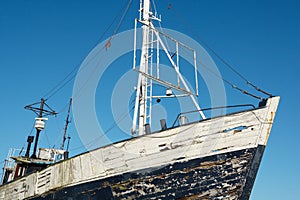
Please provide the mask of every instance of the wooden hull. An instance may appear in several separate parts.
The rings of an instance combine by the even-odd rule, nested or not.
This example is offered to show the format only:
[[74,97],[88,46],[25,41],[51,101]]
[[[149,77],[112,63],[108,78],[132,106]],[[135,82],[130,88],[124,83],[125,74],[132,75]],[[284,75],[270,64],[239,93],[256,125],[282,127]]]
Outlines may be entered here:
[[52,192],[44,196],[40,196],[32,199],[38,200],[42,199],[46,200],[59,199],[79,199],[144,199],[248,199],[251,191],[261,158],[265,147],[261,145],[256,148],[252,148],[195,159],[189,161],[171,164],[158,169],[156,168],[150,168],[135,172],[131,172],[115,176],[60,189]]
[[271,97],[264,106],[259,108],[210,119],[127,140],[103,147],[77,156],[51,166],[42,171],[31,174],[0,187],[0,199],[152,199],[166,198],[171,199],[245,199],[249,198],[254,181],[271,129],[280,97]]

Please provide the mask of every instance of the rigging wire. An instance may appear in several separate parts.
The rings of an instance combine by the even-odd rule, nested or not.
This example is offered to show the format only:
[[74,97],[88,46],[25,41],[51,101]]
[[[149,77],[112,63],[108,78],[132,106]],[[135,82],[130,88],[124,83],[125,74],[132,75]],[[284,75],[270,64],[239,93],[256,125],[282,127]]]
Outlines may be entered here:
[[[243,80],[247,83],[246,84],[251,86],[258,91],[270,97],[274,96],[273,95],[263,90],[249,81],[248,79],[239,72],[228,62],[219,54],[206,43],[193,29],[179,13],[172,6],[172,9],[171,8],[170,3],[168,6],[168,10],[171,10],[175,13],[175,14],[179,19],[192,33],[208,50],[212,52],[212,54],[216,56],[220,61],[232,71]],[[255,95],[253,95],[244,90],[241,90],[237,87],[233,85],[232,84],[233,88],[234,88],[239,90],[245,94],[247,94],[256,98],[258,97]],[[167,0],[168,2],[170,1],[168,0]]]
[[[56,94],[63,88],[71,81],[72,81],[77,74],[76,72],[80,65],[84,60],[83,58],[78,66],[77,64],[62,80],[46,93],[43,96],[45,97],[45,101],[49,100],[51,98]],[[102,41],[104,37],[111,28],[118,18],[122,12],[121,11],[126,7],[125,11],[122,16],[113,32],[112,36],[110,37],[109,41],[111,41],[113,37],[118,31],[121,26],[128,11],[132,3],[132,0],[130,0],[128,4],[124,4],[108,27],[105,30],[96,43],[92,48],[93,49]],[[34,123],[33,126],[29,134],[29,136],[33,134],[32,133],[34,129]],[[46,133],[46,139],[50,148],[49,139]],[[60,110],[64,111],[68,104],[67,104]],[[26,144],[25,142],[22,148],[23,149],[24,149]],[[84,66],[79,69],[81,70],[87,66]],[[100,51],[104,49],[104,47],[100,50]],[[22,149],[21,152],[22,154]]]
[[[50,99],[52,97],[63,88],[71,81],[73,80],[76,75],[75,71],[76,72],[77,71],[84,59],[83,58],[80,62],[80,64],[76,65],[71,71],[71,72],[67,74],[67,76],[60,81],[60,82],[47,92],[44,96],[46,100]],[[114,36],[119,29],[123,21],[125,16],[127,13],[132,2],[132,0],[130,0],[129,4],[124,4],[120,10],[119,10],[111,23],[106,29],[100,37],[96,43],[92,48],[93,49],[102,41],[104,37],[111,28],[116,21],[118,17],[119,17],[121,12],[125,7],[126,5],[126,9],[120,20],[116,29],[114,30],[113,35]],[[112,39],[112,36],[111,37]],[[81,69],[82,71],[82,68]]]
[[[235,69],[224,59],[218,54],[206,43],[198,36],[186,22],[182,17],[181,21],[182,20],[185,26],[189,28],[192,33],[197,36],[197,37],[204,45],[206,47],[215,55],[228,67],[244,80],[245,80],[247,84],[251,85],[253,87],[257,90],[261,92],[270,96],[272,96],[272,95],[262,90],[250,82]],[[215,71],[210,68],[203,63],[197,58],[196,61],[206,69],[218,78],[222,80],[227,84],[231,86],[232,88],[237,90],[246,95],[248,95],[257,99],[258,99],[262,100],[263,98],[259,96],[253,94],[237,86],[221,76]],[[171,37],[163,32],[163,29],[160,22],[158,21],[159,22],[160,30],[154,28],[148,25],[147,26],[151,29],[158,32],[158,33],[163,35],[165,39],[166,45],[168,45],[166,38],[168,38],[172,39]],[[156,6],[154,0],[152,0],[152,1],[155,13],[156,11]],[[169,11],[171,9],[171,5],[169,3],[168,8]],[[174,11],[178,18],[180,18],[179,14]]]
[[[94,138],[89,142],[84,145],[79,146],[72,149],[69,151],[72,151],[84,148],[84,147],[87,148],[91,147],[102,138],[105,136],[112,130],[119,125],[117,124],[119,123],[126,118],[127,115],[130,114],[131,110],[132,112],[134,108],[134,105],[127,113],[127,111],[125,112],[121,115],[120,116],[118,120],[114,121],[108,129],[102,134],[101,135]],[[133,103],[132,101],[131,104]]]
[[[34,122],[30,131],[27,137],[32,135],[33,131],[35,127],[35,122]],[[25,147],[27,143],[25,142],[24,142],[20,152],[19,153],[20,156],[22,154]]]
[[263,98],[259,96],[253,94],[237,86],[221,76],[220,76],[219,72],[218,74],[217,72],[206,65],[197,58],[196,61],[207,70],[227,84],[231,86],[232,88],[237,90],[243,93],[244,94],[245,94],[260,100],[263,100]]
[[126,8],[121,18],[120,19],[119,23],[118,24],[114,30],[114,31],[111,37],[110,36],[110,40],[113,38],[118,31],[124,20],[124,19],[128,12],[131,5],[132,5],[132,1],[134,0],[130,0],[129,3],[128,3]]
[[[113,38],[118,31],[123,22],[125,17],[128,12],[133,0],[130,0],[122,16],[119,21],[119,22],[112,35],[108,40],[105,46],[104,46],[97,52],[89,59],[85,66],[81,67],[81,69],[85,68],[93,59],[97,58],[98,54],[100,54],[105,48],[106,50],[110,47],[111,43],[110,43]],[[72,100],[79,98],[82,94],[82,92],[84,88],[87,84],[91,77],[95,75],[96,73],[91,73],[85,82],[81,87],[78,92],[77,96],[72,97],[75,98]],[[99,67],[102,60],[102,59],[105,55],[103,54],[101,58],[99,58],[97,63],[92,71],[93,72]]]
[[[259,96],[253,94],[243,89],[242,89],[229,81],[221,76],[217,72],[213,70],[209,67],[203,63],[197,58],[196,61],[206,69],[213,74],[218,78],[222,80],[227,84],[231,86],[232,88],[237,90],[245,94],[258,99],[263,100],[263,98]],[[148,26],[149,28],[154,30],[158,32],[160,34],[167,38],[171,38],[169,39],[174,40],[173,38],[166,34],[165,33],[153,28],[154,27]],[[183,51],[187,52],[188,51],[184,48],[183,47]]]
[[[168,42],[166,38],[164,38],[164,41],[166,45],[167,50],[170,51],[169,43]],[[153,6],[155,13],[157,13],[157,9],[156,4],[154,0],[152,0]],[[161,23],[161,22],[162,21],[158,20],[159,27],[161,32],[164,33],[163,30]]]
[[[101,66],[100,64],[105,55],[103,54],[98,60],[95,66],[92,70],[91,72],[85,81],[78,90],[78,93],[72,97],[74,98],[73,100],[77,99],[83,95],[84,88],[86,87],[88,83],[91,79],[96,74],[95,71]],[[95,55],[89,60],[85,66],[82,67],[84,67],[88,66],[88,65],[91,61],[97,57],[97,55],[101,53],[105,48],[104,46],[99,52],[100,53],[95,53]]]
[[56,125],[58,130],[58,134],[52,147],[53,148],[55,148],[56,145],[59,145],[59,141],[62,137],[63,136],[63,132],[62,127],[61,128],[58,120],[56,117]]
[[[116,127],[119,122],[121,121],[127,116],[128,112],[126,112],[121,115],[120,119],[119,119],[112,124],[101,136],[95,138],[90,142],[87,143],[87,144],[76,147],[70,150],[70,151],[74,151],[75,150],[80,149],[87,146],[91,146],[101,139],[103,137],[109,133],[112,129]],[[130,7],[132,3],[132,0],[130,0],[118,24],[113,33],[106,44],[100,51],[101,52],[105,48],[106,50],[110,47],[111,43],[110,43],[113,38],[118,31],[123,22],[126,15],[127,14]],[[134,108],[133,106],[129,112],[130,113]],[[95,68],[94,70],[99,66],[98,63]],[[80,95],[76,97],[73,98],[78,98]],[[91,76],[95,73],[93,73],[89,76]],[[83,89],[84,86],[83,85],[81,89]],[[101,59],[99,59],[99,63],[100,62]],[[87,81],[90,79],[89,77]],[[91,58],[92,59],[96,57]],[[85,83],[84,85],[86,85]]]
[[[192,31],[203,44],[206,48],[207,48],[219,59],[228,67],[248,84],[255,88],[257,90],[267,95],[271,96],[272,95],[262,90],[253,84],[249,81],[232,66],[218,54],[210,47],[196,34]],[[53,96],[64,87],[76,76],[75,72],[78,67],[77,65],[67,76],[54,87],[47,93],[45,95],[47,100]],[[132,3],[132,0],[130,0],[119,22],[113,32],[106,45],[101,50],[109,48],[111,44],[110,43],[113,38],[118,31],[123,22],[124,19]],[[212,73],[218,77],[231,86],[231,87],[240,91],[243,93],[259,99],[263,99],[262,98],[252,94],[238,87],[227,80],[220,76],[202,63],[200,64],[205,67]],[[112,23],[110,25],[101,36],[99,40],[101,40],[111,27],[114,23],[119,15],[117,15],[114,19]],[[117,124],[117,122],[113,122],[115,123],[107,130],[105,132],[101,137],[105,135],[114,128]],[[191,30],[192,30],[190,26],[186,24],[186,23],[182,17],[181,21],[183,21],[186,27],[187,27]],[[178,17],[180,15],[173,9],[172,9],[175,13]],[[155,3],[153,0],[154,9],[156,9]],[[97,41],[97,43],[93,48],[99,43]],[[159,23],[161,29],[161,23]],[[198,60],[197,58],[197,62],[201,62]],[[91,141],[95,143],[95,140]]]
[[[47,93],[43,96],[47,96],[46,100],[50,99],[53,96],[68,84],[76,75],[76,71],[78,68],[78,64],[68,75],[53,88]],[[110,44],[110,42],[117,33],[119,30],[124,20],[124,19],[128,12],[133,0],[130,0],[126,7],[126,8],[117,25],[107,43],[108,44],[109,42],[109,46],[107,45],[103,46],[99,51],[99,52],[94,55],[86,64],[86,65],[81,67],[80,70],[81,70],[87,66],[92,60],[96,58],[96,56],[100,53],[105,49],[109,48]],[[107,29],[106,29],[97,42],[93,47],[93,49],[101,42],[103,38],[112,26],[116,21],[119,16],[120,16],[121,10],[120,10],[117,15]],[[75,96],[74,99],[79,98],[82,94],[80,96],[80,94],[83,89],[86,85],[90,78],[96,73],[92,73],[87,80],[83,85],[78,94],[79,94],[79,95]],[[97,69],[100,65],[99,64],[101,60],[100,58],[98,63],[93,71]],[[106,132],[108,132],[116,126],[111,126]],[[68,104],[67,104],[60,110],[65,110]],[[124,9],[126,4],[121,8]],[[81,64],[83,61],[82,59]],[[117,121],[115,124],[116,125]]]
[[46,139],[47,145],[48,143],[48,148],[51,148],[50,139],[49,141],[48,133],[47,129],[44,129],[44,134],[43,134]]

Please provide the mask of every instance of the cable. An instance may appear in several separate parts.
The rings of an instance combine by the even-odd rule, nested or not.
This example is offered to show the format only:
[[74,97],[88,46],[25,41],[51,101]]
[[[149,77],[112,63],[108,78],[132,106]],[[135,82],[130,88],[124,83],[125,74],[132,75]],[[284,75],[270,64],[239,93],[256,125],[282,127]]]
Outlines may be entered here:
[[197,59],[196,60],[197,62],[206,69],[218,78],[225,82],[227,84],[231,86],[232,88],[237,90],[243,93],[244,94],[254,97],[254,98],[262,100],[263,98],[248,92],[248,91],[245,90],[240,88],[234,84],[227,80],[221,76],[216,72]]
[[[63,88],[71,81],[73,80],[76,75],[76,71],[79,67],[81,65],[77,65],[69,74],[54,87],[48,92],[43,96],[46,96],[46,100],[48,100],[52,97]],[[109,42],[110,42],[118,31],[121,26],[128,11],[132,3],[132,0],[130,0],[126,7],[125,11],[124,11],[122,16],[119,21],[116,28],[114,30],[112,35],[109,40]],[[113,20],[112,22],[100,37],[96,44],[94,45],[92,49],[94,49],[99,43],[115,22],[120,15],[122,9],[123,10],[124,9],[126,4],[124,4],[124,5]],[[84,69],[98,54],[98,53],[94,53],[96,54],[86,63],[86,65],[81,67],[80,70]],[[80,94],[84,87],[90,79],[95,73],[92,73],[81,88],[78,94]],[[98,63],[93,71],[97,69],[101,60],[100,58]],[[105,46],[101,48],[99,54],[102,51],[107,47]],[[78,95],[74,97],[74,99],[78,98],[82,95]],[[64,110],[65,108],[68,104],[67,104],[60,110]],[[109,132],[113,127],[106,131]],[[80,63],[84,62],[83,61],[82,59]]]
[[111,41],[119,29],[126,15],[127,14],[130,7],[132,3],[132,0],[130,0],[125,10],[125,11],[122,16],[118,24],[113,33],[107,42],[105,46],[106,50],[111,46]]
[[[35,122],[34,122],[30,131],[27,137],[32,135],[33,131],[35,127]],[[24,149],[27,143],[25,142],[22,147],[20,152],[19,153],[20,156],[23,152],[23,148]]]
[[[263,100],[263,98],[259,96],[253,94],[245,90],[240,88],[234,84],[227,80],[221,76],[215,71],[210,68],[203,63],[197,58],[196,61],[198,63],[204,67],[213,74],[217,77],[222,80],[233,88],[238,90],[244,94],[245,94],[258,99]],[[150,26],[148,26],[149,28],[154,30],[158,32],[159,34],[163,35],[163,36],[175,41],[175,39],[174,39],[168,35]],[[187,47],[185,44],[181,43],[182,46],[183,44],[186,48],[190,48],[191,47]],[[188,51],[184,48],[183,47],[183,51],[187,52]]]
[[[166,47],[169,52],[170,50],[170,48],[168,43],[167,38],[163,38],[165,39],[164,42],[166,43]],[[157,9],[156,4],[154,0],[152,0],[153,6],[156,13],[157,11]],[[161,23],[161,21],[158,21],[159,27],[161,32],[164,33],[163,30]]]
[[[181,20],[181,21],[193,34],[206,48],[210,51],[224,64],[242,79],[249,85],[251,86],[258,91],[270,97],[274,96],[273,95],[261,89],[257,86],[252,83],[246,79],[247,78],[240,73],[228,62],[223,58],[214,50],[200,37],[186,21],[172,6],[172,9],[177,17]],[[242,89],[243,93],[248,94],[251,96],[252,96],[251,94],[243,90]],[[168,7],[168,10],[170,10],[170,7]],[[255,95],[254,96],[255,98]]]
[[[68,73],[66,77],[64,78],[56,85],[46,93],[45,94],[44,96],[46,100],[50,99],[52,97],[63,88],[71,81],[73,80],[76,75],[76,73],[75,73],[80,66],[84,59],[83,58],[80,62],[80,64],[75,66],[71,71],[72,72]],[[103,40],[103,38],[115,22],[120,15],[121,12],[125,7],[127,5],[126,9],[116,29],[114,30],[113,35],[115,35],[121,25],[121,23],[124,19],[124,18],[127,13],[130,6],[132,2],[132,0],[130,0],[129,4],[124,4],[120,10],[119,10],[111,23],[106,29],[100,37],[96,43],[92,48],[93,50],[99,43],[99,42]],[[82,71],[82,68],[81,69]]]
[[117,33],[121,25],[122,24],[125,17],[126,16],[131,5],[133,0],[130,0],[121,18],[118,24],[113,33],[112,37]]
[[48,148],[51,148],[50,141],[47,133],[47,129],[44,129],[44,134],[43,134],[46,139],[46,140],[48,144]]
[[[112,35],[108,41],[107,44],[112,40],[114,36],[118,31],[123,22],[126,15],[127,14],[130,7],[132,3],[132,0],[130,0],[119,22]],[[107,133],[114,128],[117,122],[113,122],[115,123],[101,136],[92,141],[92,143],[94,143],[96,142]],[[81,94],[81,92],[87,83],[90,79],[95,73],[91,73],[88,79],[87,80],[79,90],[78,94]],[[83,66],[83,68],[87,66],[89,62],[95,58],[97,54],[95,54],[95,56],[91,58],[85,66]],[[96,66],[93,71],[96,70],[100,63],[100,61],[103,59],[99,59],[98,64],[97,62]],[[105,47],[107,50],[107,45],[105,45],[105,46],[101,48],[99,53],[104,50]],[[73,98],[75,99],[80,97],[80,95],[78,95]],[[62,85],[62,88],[65,84],[66,85],[66,83]],[[105,35],[103,34],[101,37],[102,37]],[[73,148],[72,150],[74,150]]]
[[[86,64],[86,65],[81,67],[81,70],[87,66],[93,59],[97,57],[98,53],[99,55],[105,48],[107,50],[110,46],[110,42],[113,38],[115,34],[116,34],[123,22],[126,15],[127,14],[130,7],[132,3],[132,0],[130,0],[119,22],[112,35],[109,39],[105,46],[102,47],[99,51],[99,52],[94,54],[94,56],[90,58]],[[99,58],[97,63],[92,71],[92,72],[87,79],[83,84],[79,90],[77,96],[74,96],[73,99],[74,100],[78,98],[82,95],[82,92],[84,88],[87,84],[91,77],[95,75],[97,73],[93,73],[100,65],[100,64],[103,59],[101,58]],[[103,53],[102,57],[106,56]]]
[[119,118],[118,120],[113,122],[109,128],[100,136],[96,137],[89,142],[84,145],[79,146],[74,148],[69,151],[72,151],[77,150],[82,148],[85,147],[85,148],[93,146],[96,142],[98,142],[101,138],[105,136],[118,125],[118,123],[125,119],[125,118],[127,115],[129,113],[135,108],[133,107],[132,107],[129,112],[124,112]]

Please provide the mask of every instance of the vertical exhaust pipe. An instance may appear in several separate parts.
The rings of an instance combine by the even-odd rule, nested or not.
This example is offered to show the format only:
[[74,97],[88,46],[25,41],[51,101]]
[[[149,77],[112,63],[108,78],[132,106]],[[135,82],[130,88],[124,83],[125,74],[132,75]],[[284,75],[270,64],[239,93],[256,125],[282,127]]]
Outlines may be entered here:
[[27,151],[26,149],[25,157],[29,158],[30,148],[31,150],[31,145],[34,139],[34,136],[28,136],[27,143],[28,141]]

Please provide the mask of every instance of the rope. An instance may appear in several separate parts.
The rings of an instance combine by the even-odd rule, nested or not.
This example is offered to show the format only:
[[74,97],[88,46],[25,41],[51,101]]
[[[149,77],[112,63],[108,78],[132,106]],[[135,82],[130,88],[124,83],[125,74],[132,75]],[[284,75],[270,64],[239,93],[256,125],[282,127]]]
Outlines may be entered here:
[[[215,71],[211,69],[211,68],[207,66],[203,63],[197,58],[196,61],[198,63],[204,67],[206,69],[213,74],[218,78],[222,80],[227,84],[229,85],[234,89],[236,89],[244,94],[248,95],[257,99],[263,100],[263,98],[259,96],[253,94],[245,90],[240,88],[234,84],[227,80],[221,76]],[[171,40],[175,40],[168,35],[150,26],[148,26],[149,28],[154,30],[165,37],[167,37],[171,39]],[[187,51],[184,47],[182,50],[186,52],[188,52]],[[184,45],[186,48],[190,48],[188,47],[182,43],[180,44]]]
[[[70,82],[74,79],[77,74],[77,71],[84,59],[82,59],[79,64],[74,67],[60,82],[43,95],[45,97],[45,101],[49,100],[51,98],[67,85]],[[113,32],[112,36],[110,37],[109,41],[109,43],[118,31],[123,22],[126,15],[132,3],[132,0],[130,0],[128,4],[124,4],[121,9],[116,13],[118,13],[110,24],[105,30],[96,43],[92,48],[93,49],[102,41],[104,37],[111,28],[112,26],[120,15],[121,11],[126,7],[125,11],[124,11],[122,16]],[[90,61],[86,65],[81,67],[80,70],[82,70],[87,66]],[[65,107],[69,104],[67,104],[60,110],[65,110]],[[102,48],[101,47],[100,52],[105,48],[107,49],[106,46]],[[46,137],[48,143],[49,143],[49,139],[45,133]],[[90,59],[92,60],[95,58],[97,54],[95,54],[96,55]],[[111,127],[107,132],[111,130],[114,127]],[[30,136],[33,130],[33,128],[30,133]],[[77,98],[80,96],[82,95],[78,95]],[[97,67],[99,65],[96,65],[96,69]],[[90,79],[86,80],[89,81],[89,80]]]
[[[167,38],[164,38],[164,41],[166,45],[167,50],[169,51],[170,50],[168,40],[167,42]],[[154,11],[157,12],[157,9],[156,4],[154,0],[152,0]],[[161,32],[164,33],[163,30],[161,23],[161,21],[158,21],[159,27]]]
[[110,38],[106,44],[105,47],[107,50],[111,45],[111,41],[112,39],[118,31],[120,27],[124,20],[125,16],[126,16],[131,5],[133,0],[130,0],[120,20],[118,24]]
[[262,100],[263,98],[253,94],[245,90],[240,88],[226,79],[221,76],[216,72],[210,68],[200,61],[201,60],[196,59],[197,63],[198,63],[211,73],[233,88],[234,89],[235,89],[243,93],[244,94],[248,95],[257,99]]
[[[172,10],[173,10],[175,14],[179,19],[192,33],[203,45],[204,46],[210,51],[226,66],[238,76],[246,82],[246,84],[250,85],[251,86],[256,90],[270,97],[274,96],[273,95],[261,89],[257,86],[252,83],[244,76],[240,73],[228,62],[223,58],[202,39],[193,29],[179,13],[172,6]],[[241,91],[245,94],[247,94],[256,98],[258,97],[255,95],[253,95],[243,90],[239,90]],[[168,9],[169,10],[171,10],[171,4],[169,4]],[[233,88],[237,88],[238,89],[237,87],[233,87]]]
[[[93,59],[97,57],[99,53],[100,53],[105,49],[107,50],[110,46],[111,45],[110,42],[113,38],[115,34],[116,34],[124,20],[125,17],[128,12],[129,9],[131,5],[133,0],[130,0],[119,22],[112,35],[104,47],[101,48],[97,54],[96,52],[92,58],[86,63],[86,65],[81,67],[81,70],[87,66]],[[78,98],[82,95],[82,92],[84,88],[87,84],[91,77],[95,75],[97,73],[91,73],[85,82],[79,90],[77,96],[75,96],[73,97],[73,101]],[[100,66],[101,66],[100,64],[103,59],[101,58],[99,58],[97,63],[92,71],[93,72]],[[106,55],[102,55],[103,57]]]
[[[46,93],[45,94],[44,96],[46,100],[50,99],[51,98],[63,88],[71,81],[73,80],[77,73],[74,73],[77,71],[84,59],[83,59],[79,62],[81,63],[77,65],[71,70],[70,74],[69,72],[65,78],[64,78],[56,85]],[[96,43],[92,48],[93,49],[102,41],[104,37],[110,29],[120,15],[121,12],[125,7],[127,5],[126,9],[121,19],[113,33],[114,36],[120,27],[123,21],[126,14],[127,13],[132,2],[132,0],[130,0],[129,4],[124,4],[121,9],[117,12],[118,14],[116,15],[111,23],[106,29],[100,37]],[[81,70],[83,69],[82,67]]]
[[[129,112],[125,112],[120,116],[118,120],[114,121],[108,129],[100,136],[96,137],[89,142],[84,145],[79,146],[72,149],[69,151],[72,151],[80,149],[84,147],[90,147],[92,146],[97,142],[103,137],[105,136],[112,130],[116,127],[117,127],[118,123],[125,119],[128,113],[129,113],[135,108],[133,107],[132,107]],[[133,103],[132,101],[131,104]]]
[[[35,122],[34,122],[30,131],[27,137],[32,135],[33,131],[35,128]],[[23,150],[25,147],[27,143],[25,142],[24,142],[20,152],[19,151],[19,155],[21,155],[23,151]]]

